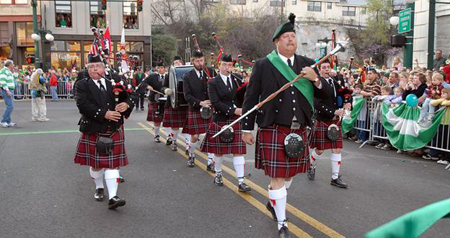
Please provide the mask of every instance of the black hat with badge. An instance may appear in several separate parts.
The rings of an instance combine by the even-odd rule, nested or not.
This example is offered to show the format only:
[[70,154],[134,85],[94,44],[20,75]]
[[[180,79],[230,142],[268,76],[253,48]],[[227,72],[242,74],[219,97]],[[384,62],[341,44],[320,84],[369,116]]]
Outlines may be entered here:
[[221,60],[223,62],[233,62],[232,56],[227,54],[223,54],[225,55],[222,55]]
[[200,51],[195,51],[193,55],[194,58],[200,58],[204,56],[204,54]]
[[276,30],[272,38],[272,41],[276,41],[274,40],[276,39],[284,33],[289,32],[295,32],[295,18],[296,16],[292,13],[290,13],[289,18],[288,16],[289,21],[280,25]]
[[182,61],[182,57],[180,56],[174,56],[173,61],[177,61],[178,60]]
[[101,56],[97,54],[95,55],[89,54],[88,57],[88,63],[97,63],[101,62],[99,63],[103,62],[101,57],[99,57]]

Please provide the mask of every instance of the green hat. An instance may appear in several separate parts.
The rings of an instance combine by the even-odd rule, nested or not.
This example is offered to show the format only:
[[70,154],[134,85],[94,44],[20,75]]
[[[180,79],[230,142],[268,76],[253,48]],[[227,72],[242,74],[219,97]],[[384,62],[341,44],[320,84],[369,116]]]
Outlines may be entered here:
[[292,13],[290,13],[289,18],[288,16],[289,21],[280,25],[276,30],[272,38],[272,42],[284,33],[289,32],[295,32],[295,18],[296,16]]

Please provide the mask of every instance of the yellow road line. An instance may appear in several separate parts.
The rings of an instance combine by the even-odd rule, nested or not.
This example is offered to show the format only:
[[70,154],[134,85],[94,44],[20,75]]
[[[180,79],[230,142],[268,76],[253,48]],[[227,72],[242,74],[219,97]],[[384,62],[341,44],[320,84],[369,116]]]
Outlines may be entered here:
[[[287,211],[303,221],[329,237],[336,238],[342,238],[346,237],[336,231],[317,220],[305,213],[288,203],[286,207]],[[251,188],[259,193],[268,199],[268,194],[267,190],[247,179],[245,183],[251,187]],[[237,177],[233,169],[231,169],[224,165],[222,165],[222,169],[227,173],[235,177]],[[206,160],[209,158],[202,152],[196,150],[196,154],[200,156],[202,159]],[[186,146],[185,141],[177,140],[180,145]],[[153,126],[148,122],[146,123],[151,126]],[[149,132],[153,134],[152,130]]]
[[[242,193],[238,191],[238,187],[231,182],[227,179],[223,178],[224,185],[230,189],[249,203],[255,207],[271,219],[272,219],[272,216],[270,212],[266,209],[265,205],[260,202],[249,194],[247,193]],[[302,230],[297,226],[289,222],[288,226],[291,233],[298,237],[306,237],[304,238],[311,237],[311,236]],[[196,165],[198,167],[204,171],[208,174],[213,177],[215,176],[214,174],[207,171],[206,168],[206,164],[197,162]],[[139,122],[138,124],[152,134],[154,134],[153,133],[150,128],[142,123]],[[187,159],[189,157],[181,150],[177,150],[177,152]],[[162,138],[161,139],[163,143],[167,140],[163,138]],[[222,166],[225,167],[227,166]]]

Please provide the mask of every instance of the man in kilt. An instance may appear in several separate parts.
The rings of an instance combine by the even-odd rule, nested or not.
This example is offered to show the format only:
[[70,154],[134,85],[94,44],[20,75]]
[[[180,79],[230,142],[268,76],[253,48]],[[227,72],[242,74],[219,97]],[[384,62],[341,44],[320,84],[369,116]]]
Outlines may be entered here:
[[[206,133],[211,120],[202,118],[200,111],[202,107],[211,108],[211,103],[208,96],[207,85],[208,78],[206,73],[203,69],[205,65],[205,60],[202,52],[196,51],[193,56],[192,62],[194,66],[194,69],[184,75],[183,80],[183,93],[185,98],[188,103],[188,116],[182,132],[190,135],[190,142],[188,146],[189,158],[187,163],[188,167],[195,167],[195,156],[194,152],[200,135]],[[211,171],[214,169],[213,160],[209,155],[207,170]]]
[[98,201],[103,201],[104,195],[103,175],[108,189],[109,199],[109,209],[113,209],[125,205],[125,200],[117,196],[118,182],[120,177],[118,168],[128,165],[128,162],[125,147],[124,131],[123,130],[124,116],[129,116],[133,108],[133,104],[125,94],[122,102],[116,105],[113,94],[113,90],[111,81],[105,78],[105,67],[99,55],[88,55],[88,72],[89,76],[76,82],[76,104],[81,114],[81,118],[79,122],[81,135],[77,147],[76,155],[74,160],[77,164],[90,166],[90,175],[94,180],[96,187],[94,198]]
[[[330,61],[325,61],[320,66],[320,75],[327,83],[330,86],[328,92],[325,93],[321,99],[315,99],[315,107],[317,114],[311,143],[311,147],[316,149],[312,151],[311,160],[311,170],[308,171],[310,180],[313,180],[317,161],[325,150],[331,149],[332,152],[331,157],[331,166],[332,170],[331,179],[331,185],[341,188],[347,188],[347,184],[342,181],[341,176],[339,176],[339,171],[341,164],[341,150],[343,146],[342,137],[341,118],[343,117],[344,111],[341,106],[338,105],[338,95],[342,88],[338,82],[334,78],[330,76],[331,70]],[[329,126],[337,126],[337,130],[338,136],[332,140],[328,134]],[[347,98],[342,101],[344,102],[339,102],[339,104],[343,104],[343,108],[347,110],[351,110],[351,97]]]
[[[172,150],[177,152],[177,141],[179,129],[183,127],[187,117],[188,107],[182,106],[175,108],[172,107],[170,96],[168,96],[165,106],[163,120],[163,126],[171,128],[168,134],[168,137],[166,143],[168,146],[172,145]],[[182,66],[183,64],[182,58],[179,56],[175,56],[173,62],[173,66]],[[163,86],[169,88],[169,75],[163,83]]]
[[[266,206],[278,224],[278,232],[280,237],[290,237],[286,219],[287,190],[291,184],[293,177],[299,173],[305,173],[309,167],[309,155],[307,127],[312,125],[313,105],[313,97],[323,94],[329,89],[325,81],[319,79],[316,71],[309,67],[314,64],[314,60],[295,54],[297,47],[297,42],[295,30],[295,15],[291,14],[289,18],[290,21],[279,26],[272,37],[277,49],[266,57],[255,62],[245,96],[243,106],[243,114],[252,109],[255,105],[269,96],[302,72],[304,76],[298,83],[282,92],[272,100],[268,102],[255,113],[250,114],[242,120],[243,132],[243,140],[248,144],[252,145],[255,141],[254,137],[251,132],[254,128],[255,118],[259,128],[256,137],[255,168],[264,170],[265,174],[270,177],[270,183],[268,191],[269,201]],[[285,140],[288,136],[302,142],[295,145],[305,145],[303,150],[288,150],[293,144],[285,144]]]
[[232,55],[223,55],[219,64],[219,75],[208,82],[208,94],[214,110],[213,120],[210,124],[204,140],[201,146],[201,151],[210,153],[214,153],[215,170],[216,174],[214,183],[219,186],[223,186],[222,174],[222,170],[221,166],[223,161],[223,155],[228,154],[233,154],[233,164],[237,175],[239,192],[247,192],[251,190],[249,186],[244,183],[245,159],[243,154],[246,154],[246,145],[242,139],[241,123],[238,123],[233,126],[233,131],[224,136],[227,138],[222,138],[225,133],[215,138],[211,137],[219,131],[222,127],[229,124],[236,119],[242,114],[242,101],[240,105],[236,99],[237,90],[240,85],[234,77],[230,73],[233,66]]
[[158,73],[149,75],[142,83],[150,91],[148,108],[147,121],[154,123],[154,129],[155,135],[154,140],[157,144],[161,142],[160,137],[160,131],[161,123],[163,120],[164,110],[164,106],[168,97],[152,91],[154,89],[160,92],[162,92],[157,89],[162,89],[164,80],[167,76],[166,72],[166,68],[163,62],[159,62],[156,66]]

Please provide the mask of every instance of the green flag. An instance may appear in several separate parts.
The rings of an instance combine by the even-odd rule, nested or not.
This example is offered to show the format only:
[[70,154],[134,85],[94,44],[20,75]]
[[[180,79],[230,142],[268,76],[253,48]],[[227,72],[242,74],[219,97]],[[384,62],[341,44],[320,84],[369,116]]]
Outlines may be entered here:
[[390,108],[388,104],[383,104],[382,109],[382,124],[385,129],[391,144],[396,148],[400,150],[413,150],[421,148],[428,144],[434,137],[438,129],[443,115],[444,115],[445,109],[437,111],[432,121],[422,124],[417,123],[420,113],[420,109],[416,107],[413,108],[405,104],[400,105],[394,108]]
[[363,97],[361,96],[353,97],[352,110],[350,114],[343,117],[342,124],[342,133],[345,134],[352,130],[354,126],[354,124],[357,118],[361,111],[363,104],[364,106],[365,101]]
[[397,238],[413,238],[418,237],[431,227],[434,224],[442,218],[449,218],[450,214],[450,199],[445,199],[447,200],[440,201],[419,209],[406,214],[369,232],[365,236],[365,238],[378,238],[382,237]]

